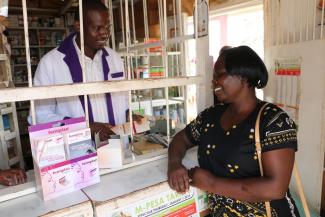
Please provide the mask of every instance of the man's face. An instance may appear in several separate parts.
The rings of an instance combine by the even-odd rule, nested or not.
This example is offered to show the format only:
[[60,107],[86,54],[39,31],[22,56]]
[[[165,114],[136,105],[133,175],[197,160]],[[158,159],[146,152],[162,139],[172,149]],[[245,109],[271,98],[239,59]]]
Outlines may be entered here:
[[89,10],[85,13],[84,20],[84,39],[85,49],[90,49],[88,50],[96,51],[103,48],[104,47],[109,36],[109,28],[108,11],[103,11]]

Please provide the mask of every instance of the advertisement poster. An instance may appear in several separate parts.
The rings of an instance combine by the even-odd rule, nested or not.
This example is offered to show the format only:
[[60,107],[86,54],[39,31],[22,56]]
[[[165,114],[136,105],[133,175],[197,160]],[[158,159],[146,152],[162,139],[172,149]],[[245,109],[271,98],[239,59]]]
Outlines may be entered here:
[[[195,19],[196,13],[197,13],[198,18],[197,21],[198,25],[197,33],[198,31],[198,37],[200,37],[208,35],[208,26],[209,16],[208,18],[209,13],[208,11],[209,9],[207,0],[198,0],[197,3],[197,7],[194,8],[193,17],[194,21],[193,22],[195,27]],[[197,10],[197,12],[196,12],[196,8]]]
[[301,94],[301,58],[284,58],[275,60],[275,70],[276,84],[275,103],[285,111],[286,111],[291,118],[297,123],[298,123],[299,106]]
[[198,211],[196,199],[196,192],[194,188],[190,188],[189,192],[183,194],[179,194],[175,191],[169,190],[155,196],[148,198],[132,204],[128,206],[117,209],[110,213],[108,213],[107,217],[146,217],[150,216],[159,217],[176,217],[199,216]]

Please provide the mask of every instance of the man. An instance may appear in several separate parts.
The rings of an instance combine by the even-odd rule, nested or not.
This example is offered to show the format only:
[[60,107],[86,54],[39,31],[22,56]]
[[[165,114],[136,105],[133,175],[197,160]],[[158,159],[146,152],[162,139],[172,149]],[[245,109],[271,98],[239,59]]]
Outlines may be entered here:
[[26,176],[25,172],[19,169],[9,169],[7,170],[1,170],[0,173],[0,185],[3,185],[10,186],[25,183],[26,181]]
[[[91,82],[107,80],[120,80],[125,79],[124,69],[122,60],[116,52],[105,46],[109,36],[109,15],[106,6],[99,0],[83,0],[84,38],[86,81]],[[81,64],[80,35],[79,31],[70,35],[63,41],[59,47],[54,49],[45,55],[41,60],[35,73],[34,82],[35,86],[75,83],[82,82],[82,75]],[[106,140],[112,132],[110,128],[115,125],[125,123],[128,109],[128,95],[126,91],[117,93],[97,94],[88,96],[88,102],[90,126],[92,134],[98,132],[100,136],[100,140]],[[47,122],[69,118],[85,116],[85,105],[83,96],[76,96],[74,97],[42,100],[35,103],[36,107],[36,121],[39,123]]]

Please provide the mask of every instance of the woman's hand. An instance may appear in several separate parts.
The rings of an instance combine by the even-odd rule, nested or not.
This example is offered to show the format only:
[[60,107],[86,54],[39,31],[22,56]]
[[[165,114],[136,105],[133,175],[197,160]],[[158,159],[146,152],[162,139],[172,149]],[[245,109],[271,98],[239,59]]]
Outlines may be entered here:
[[213,183],[214,175],[208,171],[204,169],[198,167],[194,167],[189,170],[190,185],[194,187],[198,188],[202,190],[211,192],[212,191],[208,189],[211,189]]
[[10,169],[6,170],[0,171],[0,184],[2,185],[11,186],[21,184],[26,182],[26,175],[24,171],[19,169]]
[[180,163],[173,163],[168,165],[168,174],[167,172],[168,177],[168,181],[169,185],[171,188],[179,193],[184,193],[188,191],[189,187],[189,181],[188,170]]

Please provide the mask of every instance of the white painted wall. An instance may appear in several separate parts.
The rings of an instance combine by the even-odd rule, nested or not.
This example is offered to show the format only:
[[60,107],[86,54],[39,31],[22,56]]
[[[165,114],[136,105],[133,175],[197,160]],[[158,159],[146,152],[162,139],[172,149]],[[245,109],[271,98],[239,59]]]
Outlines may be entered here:
[[323,171],[325,144],[324,135],[325,115],[324,111],[325,87],[325,40],[317,40],[293,44],[269,47],[265,51],[265,62],[269,70],[269,83],[265,91],[266,100],[270,101],[274,100],[275,90],[274,74],[272,69],[275,58],[302,57],[301,94],[301,98],[299,114],[298,149],[296,156],[297,161],[308,202],[310,207],[319,213],[321,200],[322,177]]

